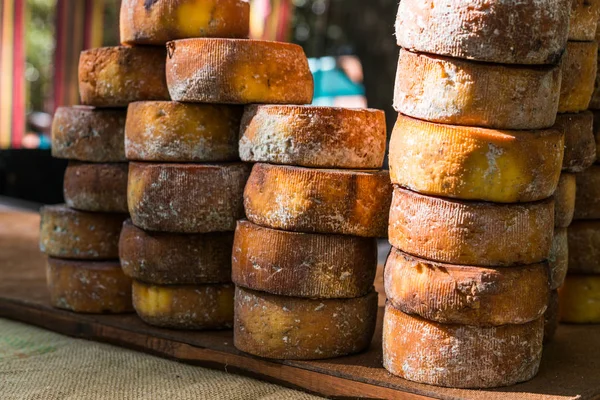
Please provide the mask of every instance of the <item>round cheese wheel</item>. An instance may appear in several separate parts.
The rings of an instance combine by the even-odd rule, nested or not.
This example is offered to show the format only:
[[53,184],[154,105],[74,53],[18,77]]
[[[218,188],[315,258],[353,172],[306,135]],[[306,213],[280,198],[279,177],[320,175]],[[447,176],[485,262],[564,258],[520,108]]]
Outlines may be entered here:
[[559,296],[558,291],[555,290],[551,292],[549,300],[548,308],[544,315],[544,345],[554,340],[557,330],[559,326],[560,318],[560,311]]
[[287,43],[265,41],[230,39],[186,39],[167,43],[169,55],[166,68],[168,89],[173,100],[188,102],[236,104],[262,103],[281,104],[306,104],[312,102],[313,90],[313,81],[305,54],[300,46]]
[[594,90],[592,96],[589,106],[589,109],[594,110],[600,110],[600,73],[597,72],[595,80]]
[[353,298],[367,295],[372,289],[377,267],[377,244],[375,239],[341,235],[313,234],[290,232],[262,227],[244,220],[238,222],[233,247],[232,280],[238,286],[279,295],[314,298]]
[[159,164],[132,162],[129,169],[128,192],[128,204],[133,224],[145,230],[178,233],[201,233],[231,231],[235,230],[236,221],[244,216],[242,195],[250,167],[242,163],[222,164]]
[[131,102],[149,100],[169,100],[169,93],[166,85],[165,70],[166,51],[164,47],[151,47],[147,46],[135,47],[118,46],[89,49],[82,52],[79,61],[79,87],[82,104],[91,105],[99,107],[125,107]]
[[127,214],[105,213],[94,213],[74,210],[62,205],[45,206],[40,209],[41,218],[40,233],[40,250],[49,256],[70,259],[92,260],[113,259],[118,259],[118,241],[123,221],[127,218]]
[[385,312],[383,330],[383,365],[390,373],[412,381],[433,385],[456,388],[488,388],[506,386],[529,380],[537,374],[542,356],[542,345],[544,329],[544,318],[526,324],[491,327],[481,327],[462,325],[447,325],[429,321],[420,317],[406,314],[387,304]]
[[593,41],[595,40],[600,8],[600,2],[597,0],[573,0],[572,3],[569,33],[568,39],[574,41]]
[[560,300],[560,319],[562,322],[583,324],[600,324],[600,275],[597,274],[593,275],[568,275],[564,285],[559,292]]
[[587,111],[593,93],[597,70],[598,52],[598,44],[595,42],[576,42],[570,41],[562,61],[562,76],[561,91],[558,110],[559,113]]
[[250,6],[247,1],[239,0],[153,0],[149,1],[125,0],[121,2],[120,19],[120,34],[121,42],[125,44],[152,45],[162,45],[171,40],[198,37],[246,38],[249,34],[249,22]]
[[479,200],[503,203],[529,202],[549,198],[556,190],[560,175],[564,143],[563,134],[556,130],[524,131],[503,131],[481,128],[437,124],[412,118],[399,114],[390,142],[389,158],[391,182],[420,193],[469,200]]
[[533,264],[547,259],[550,250],[553,236],[554,214],[553,199],[533,203],[517,204],[500,204],[454,200],[423,195],[395,186],[390,214],[389,241],[393,246],[409,254],[445,263],[484,266],[508,266]]
[[574,219],[577,220],[600,219],[600,165],[594,165],[579,174],[577,174],[576,180],[576,193]]
[[234,289],[232,284],[220,284],[189,286],[161,286],[148,284],[134,280],[132,295],[134,308],[140,318],[145,322],[154,326],[173,329],[200,330],[229,329],[233,326],[233,303]]
[[123,274],[118,261],[94,261],[66,260],[49,257],[46,266],[48,288],[50,295],[50,302],[53,307],[64,309],[80,313],[120,313],[133,312],[131,296],[131,279]]
[[356,353],[366,349],[370,344],[375,328],[377,312],[377,294],[373,291],[366,296],[350,299],[309,299],[274,295],[237,287],[235,298],[234,344],[237,349],[257,356],[275,359],[300,360],[322,359],[342,356]]
[[176,102],[137,102],[129,105],[125,133],[125,147],[127,158],[131,160],[161,162],[221,162],[238,160],[238,140],[242,111],[242,107],[180,103]]
[[59,107],[55,112],[52,125],[52,157],[92,162],[122,162],[127,161],[124,149],[124,130],[126,118],[126,110],[112,109],[100,109],[84,106],[76,106],[72,107]]
[[386,235],[389,205],[391,198],[391,188],[388,171],[366,171],[319,169],[313,169],[265,164],[255,164],[244,192],[244,202],[247,218],[253,223],[272,228],[298,232],[343,234],[367,237],[382,237]]
[[568,268],[570,273],[596,274],[600,274],[600,221],[589,220],[591,221],[575,221],[568,229],[568,248],[569,264]]
[[84,211],[128,213],[127,196],[128,163],[86,163],[70,161],[65,171],[63,190],[65,202],[68,207]]
[[554,128],[564,133],[565,139],[563,166],[564,171],[576,173],[585,170],[595,162],[596,158],[596,146],[593,131],[593,113],[587,111],[579,113],[558,114]]
[[554,232],[554,236],[550,253],[548,258],[550,290],[555,290],[563,285],[569,266],[569,255],[568,232],[568,228],[556,228]]
[[559,182],[557,189],[554,195],[555,203],[555,215],[554,219],[556,228],[566,228],[572,224],[575,209],[576,187],[576,174],[562,173]]

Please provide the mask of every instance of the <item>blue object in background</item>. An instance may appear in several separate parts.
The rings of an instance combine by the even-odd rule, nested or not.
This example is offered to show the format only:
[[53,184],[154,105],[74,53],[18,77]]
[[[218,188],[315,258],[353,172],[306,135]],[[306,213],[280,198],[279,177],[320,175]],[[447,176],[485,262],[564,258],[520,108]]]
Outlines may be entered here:
[[323,57],[321,58],[313,58],[309,59],[309,66],[314,78],[314,92],[313,105],[328,106],[333,106],[336,98],[346,96],[365,96],[365,90],[363,84],[354,83],[341,69],[337,67],[336,59],[333,57]]

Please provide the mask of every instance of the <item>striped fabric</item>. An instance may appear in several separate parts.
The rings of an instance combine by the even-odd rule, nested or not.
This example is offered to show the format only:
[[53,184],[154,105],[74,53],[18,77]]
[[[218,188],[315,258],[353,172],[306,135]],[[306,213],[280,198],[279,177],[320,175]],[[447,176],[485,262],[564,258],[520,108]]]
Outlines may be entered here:
[[290,41],[291,35],[291,24],[294,8],[292,0],[251,0],[251,37],[255,39],[282,41],[286,42]]

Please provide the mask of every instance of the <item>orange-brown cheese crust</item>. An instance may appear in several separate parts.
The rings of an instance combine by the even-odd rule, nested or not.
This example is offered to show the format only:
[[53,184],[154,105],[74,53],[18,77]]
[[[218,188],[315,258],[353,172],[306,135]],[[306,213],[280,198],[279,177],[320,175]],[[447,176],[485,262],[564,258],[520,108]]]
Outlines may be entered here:
[[397,111],[415,118],[440,123],[506,129],[538,129],[551,127],[554,123],[560,94],[561,70],[559,66],[549,67],[528,67],[479,63],[428,54],[420,54],[401,49],[395,85],[394,107]]
[[133,312],[131,290],[131,279],[123,274],[118,261],[90,261],[66,260],[49,257],[47,261],[46,270],[47,281],[51,305],[57,308],[65,309],[80,313],[120,313]]
[[125,133],[125,149],[128,160],[163,162],[221,162],[238,160],[238,139],[243,108],[236,106],[230,106],[195,104],[172,102],[153,101],[133,103],[129,105]]
[[600,2],[597,0],[573,0],[570,19],[570,24],[568,40],[577,41],[593,41],[595,40],[600,8]]
[[568,229],[568,248],[569,264],[568,269],[570,274],[600,274],[600,221],[575,221]]
[[568,275],[564,286],[559,292],[560,300],[560,318],[562,322],[585,324],[600,324],[600,274],[592,275]]
[[244,192],[244,204],[247,217],[252,223],[272,228],[298,232],[343,234],[366,237],[384,237],[386,234],[392,189],[387,171],[365,171],[322,169],[313,169],[265,164],[255,164]]
[[398,309],[408,314],[416,314],[428,320],[442,323],[478,326],[495,326],[511,324],[523,324],[540,318],[546,310],[549,293],[548,280],[548,267],[545,263],[507,268],[489,268],[436,263],[411,256],[393,247],[386,262],[384,276],[385,292],[389,301]]
[[128,212],[127,197],[128,163],[86,163],[70,161],[65,171],[63,190],[65,202],[68,207],[84,211],[126,213]]
[[596,147],[593,129],[593,113],[587,111],[579,113],[574,113],[558,114],[554,128],[564,133],[565,139],[563,166],[564,171],[576,173],[585,170],[595,162],[596,158]]
[[541,360],[544,329],[544,318],[521,325],[507,325],[495,327],[481,327],[451,324],[447,325],[429,321],[417,316],[410,316],[396,309],[388,303],[385,314],[383,329],[383,365],[390,373],[412,381],[433,385],[457,388],[488,388],[506,386],[529,380],[537,374]]
[[350,299],[309,299],[274,295],[237,287],[235,299],[234,344],[237,349],[257,356],[275,359],[304,360],[332,358],[356,353],[368,348],[375,329],[377,310],[377,294],[373,291],[362,297]]
[[560,307],[559,296],[558,291],[555,290],[551,292],[549,300],[548,307],[544,315],[544,344],[548,343],[554,340],[555,335],[557,330],[559,326],[560,318]]
[[166,68],[168,89],[173,100],[188,102],[236,104],[264,103],[269,104],[309,104],[313,99],[313,80],[306,57],[301,47],[294,44],[253,40],[223,39],[186,39],[167,43],[169,55]]
[[310,234],[290,232],[261,227],[244,220],[238,222],[233,246],[232,265],[232,280],[238,286],[279,295],[314,298],[352,298],[364,296],[372,290],[377,267],[377,244],[375,239],[341,235]]
[[233,243],[233,233],[179,234],[156,232],[148,232],[136,227],[129,220],[124,223],[119,242],[119,255],[123,271],[129,276],[136,280],[159,285],[194,285],[214,283],[227,283],[231,281],[231,251]]
[[390,213],[389,240],[394,247],[412,255],[436,261],[453,264],[485,266],[502,266],[525,265],[539,263],[547,258],[551,247],[554,221],[554,199],[549,199],[535,203],[513,204],[498,204],[483,202],[469,202],[422,195],[399,187],[395,187]]
[[121,3],[120,18],[120,34],[121,42],[125,44],[152,45],[162,45],[171,40],[198,37],[248,38],[249,33],[249,24],[250,6],[247,1],[239,0],[152,0],[148,1],[130,0],[125,0]]
[[555,203],[555,215],[554,219],[556,228],[565,228],[571,225],[574,216],[576,196],[576,174],[562,173],[559,182],[557,189],[554,195]]
[[386,147],[386,123],[383,111],[367,109],[353,109],[329,107],[284,105],[254,105],[246,107],[242,121],[241,134],[239,144],[241,160],[248,162],[261,162],[309,167],[332,168],[376,169],[383,167]]
[[595,42],[574,42],[570,41],[562,61],[562,75],[561,92],[558,111],[559,113],[576,112],[587,110],[593,94],[597,71],[598,51],[598,44]]
[[132,162],[129,168],[128,193],[128,204],[133,224],[145,230],[179,233],[200,233],[234,231],[237,220],[244,217],[243,202],[243,192],[250,166],[241,163],[221,164],[159,164]]
[[45,206],[40,209],[41,218],[40,233],[40,250],[49,256],[70,259],[93,260],[109,260],[118,258],[118,241],[123,221],[127,218],[127,214],[105,213],[96,213],[80,211],[68,208],[64,205],[57,205],[53,206]]
[[146,46],[136,47],[117,46],[98,48],[82,51],[79,62],[79,87],[82,104],[91,105],[99,107],[126,107],[130,102],[152,100],[170,100],[166,84],[165,71],[166,49],[162,47],[150,47]]
[[189,286],[161,286],[148,284],[133,280],[133,305],[139,317],[148,324],[160,327],[175,329],[198,330],[230,329],[233,324],[233,308],[234,287],[230,284],[220,284]]
[[475,60],[511,64],[554,64],[559,61],[567,40],[571,4],[571,0],[547,0],[516,2],[512,0],[484,0],[470,1],[440,0],[401,0],[396,22],[396,36],[398,45],[404,48],[428,53]]
[[549,274],[550,289],[555,290],[563,285],[569,266],[569,255],[568,232],[568,228],[556,228],[554,232],[554,236],[550,253],[548,258]]
[[584,171],[577,174],[576,179],[576,193],[574,219],[579,220],[600,219],[600,165],[594,165]]
[[471,200],[479,200],[503,203],[529,202],[548,198],[555,192],[559,180],[563,156],[564,136],[559,130],[519,131],[509,131],[431,123],[399,114],[390,142],[389,160],[391,182],[424,194]]
[[72,107],[59,107],[55,112],[52,125],[52,157],[92,162],[126,162],[124,147],[124,132],[126,117],[126,110],[112,109],[100,109],[84,106],[76,106]]

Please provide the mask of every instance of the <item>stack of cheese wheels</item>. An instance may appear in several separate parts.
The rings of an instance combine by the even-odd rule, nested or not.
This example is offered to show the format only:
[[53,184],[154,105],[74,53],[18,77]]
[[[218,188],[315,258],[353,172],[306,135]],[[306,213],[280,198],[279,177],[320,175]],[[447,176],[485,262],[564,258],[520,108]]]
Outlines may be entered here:
[[389,224],[389,240],[393,247],[385,265],[384,282],[387,300],[383,331],[383,365],[392,373],[417,382],[450,387],[481,388],[504,386],[531,379],[538,371],[542,353],[545,314],[552,290],[559,285],[559,273],[548,262],[554,232],[554,194],[559,184],[564,150],[564,133],[554,128],[559,102],[561,82],[560,61],[566,47],[571,0],[469,2],[449,0],[401,0],[396,26],[397,40],[401,47],[393,106],[400,114],[390,142],[390,174],[394,189]]

